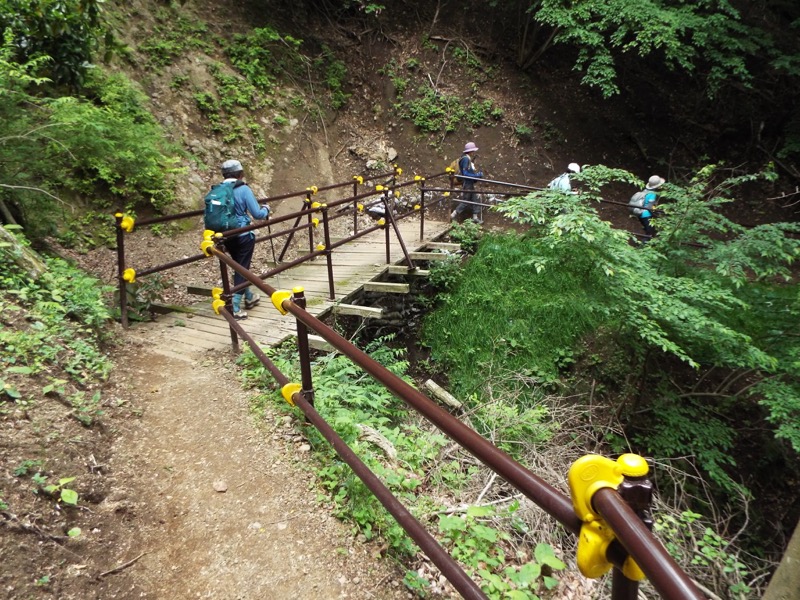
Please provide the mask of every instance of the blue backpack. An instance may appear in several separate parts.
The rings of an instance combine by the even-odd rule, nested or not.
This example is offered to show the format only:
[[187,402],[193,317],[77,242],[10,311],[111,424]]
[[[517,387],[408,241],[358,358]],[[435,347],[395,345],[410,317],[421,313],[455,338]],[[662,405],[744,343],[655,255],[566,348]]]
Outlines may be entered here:
[[222,232],[238,228],[239,224],[235,210],[234,193],[234,189],[245,183],[241,181],[234,182],[226,182],[214,185],[204,198],[205,205],[204,216],[204,223],[205,229],[211,230],[217,232]]

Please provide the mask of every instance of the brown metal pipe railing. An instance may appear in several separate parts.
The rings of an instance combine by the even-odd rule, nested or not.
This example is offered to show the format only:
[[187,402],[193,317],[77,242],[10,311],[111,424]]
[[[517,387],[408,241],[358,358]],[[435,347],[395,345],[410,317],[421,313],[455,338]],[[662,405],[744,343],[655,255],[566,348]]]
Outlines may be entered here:
[[149,268],[136,273],[137,277],[141,277],[166,270],[199,261],[205,258],[203,253],[196,255]]
[[[382,482],[326,422],[307,399],[303,391],[293,394],[292,399],[294,403],[330,444],[339,457],[348,464],[356,475],[375,496],[411,538],[432,561],[463,598],[470,600],[486,600],[487,596],[414,516],[405,508]],[[291,381],[281,372],[233,317],[226,308],[221,308],[220,313],[243,340],[248,343],[254,354],[282,387]]]
[[659,593],[665,598],[685,600],[704,600],[705,598],[688,576],[682,570],[631,508],[613,488],[604,488],[596,491],[592,499],[592,505],[613,530],[618,540],[634,559]]
[[203,215],[204,213],[204,209],[200,209],[198,210],[191,211],[169,215],[165,215],[136,221],[136,226],[143,226],[185,218]]
[[[291,301],[284,301],[283,308],[316,332],[335,348],[347,356],[395,395],[423,415],[447,435],[467,449],[488,466],[534,501],[576,535],[580,530],[581,522],[575,513],[570,499],[507,455],[400,378],[378,363],[322,322],[298,307]],[[210,248],[214,255],[270,296],[277,290],[254,274],[242,268],[222,251],[216,248]]]
[[[401,399],[533,501],[575,534],[579,534],[582,523],[575,513],[570,499],[534,474],[391,372],[309,313],[290,298],[283,301],[282,308],[293,315],[298,321],[317,333],[337,350],[348,357],[397,397]],[[696,587],[670,556],[637,515],[612,487],[596,491],[593,497],[593,506],[608,523],[618,538],[607,550],[606,558],[620,567],[629,553],[663,596],[671,600],[699,600],[703,599]],[[213,247],[209,250],[223,263],[235,270],[271,297],[277,290],[239,265],[218,248]],[[617,586],[620,590],[632,590],[636,586],[622,583]]]

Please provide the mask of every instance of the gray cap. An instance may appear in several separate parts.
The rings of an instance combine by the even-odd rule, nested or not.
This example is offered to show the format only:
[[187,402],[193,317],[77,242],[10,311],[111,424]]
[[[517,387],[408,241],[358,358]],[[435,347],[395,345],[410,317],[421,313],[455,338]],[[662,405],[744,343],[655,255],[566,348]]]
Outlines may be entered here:
[[656,175],[652,175],[648,181],[646,188],[648,190],[654,190],[658,188],[665,183],[665,179]]
[[234,174],[243,171],[243,168],[240,162],[237,160],[230,159],[225,161],[222,165],[221,169],[223,175]]

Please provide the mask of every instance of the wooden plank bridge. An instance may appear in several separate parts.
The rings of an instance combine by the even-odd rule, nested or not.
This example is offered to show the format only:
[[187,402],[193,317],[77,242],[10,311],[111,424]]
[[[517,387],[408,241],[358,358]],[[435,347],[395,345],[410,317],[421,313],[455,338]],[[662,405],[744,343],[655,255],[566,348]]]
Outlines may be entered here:
[[[290,290],[297,286],[304,287],[308,313],[321,318],[344,304],[366,285],[376,292],[380,287],[374,283],[386,270],[396,275],[405,272],[405,267],[397,267],[404,259],[400,244],[393,231],[390,235],[390,254],[392,265],[386,265],[385,231],[378,230],[335,249],[332,254],[335,299],[330,301],[327,262],[323,256],[302,264],[266,279],[275,289]],[[191,362],[200,355],[209,352],[230,352],[231,339],[229,326],[223,317],[214,313],[209,298],[188,307],[182,312],[173,312],[158,316],[154,321],[132,324],[131,337],[147,345],[153,352]],[[257,307],[247,310],[248,318],[241,322],[246,331],[262,346],[275,345],[296,333],[296,323],[293,317],[279,314],[265,293],[253,290],[261,294],[261,302]],[[435,242],[449,227],[449,223],[425,220],[425,239],[419,239],[419,219],[402,219],[398,225],[408,251],[414,261],[430,258],[424,251],[445,246]],[[364,316],[370,312],[365,306]]]

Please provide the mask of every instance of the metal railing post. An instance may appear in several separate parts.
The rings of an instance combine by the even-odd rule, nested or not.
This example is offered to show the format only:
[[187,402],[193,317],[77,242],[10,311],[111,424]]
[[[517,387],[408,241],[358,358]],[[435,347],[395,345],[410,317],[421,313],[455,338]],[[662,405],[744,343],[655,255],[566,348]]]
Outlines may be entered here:
[[420,228],[419,241],[424,240],[425,211],[426,208],[425,203],[425,191],[424,187],[425,179],[424,177],[420,177],[418,181],[420,185]]
[[358,233],[358,200],[354,197],[358,196],[358,186],[361,180],[360,176],[354,176],[353,193],[354,198],[353,202],[353,234]]
[[[313,213],[308,213],[307,218],[308,223],[309,249],[309,253],[314,253],[314,244],[313,221]],[[312,203],[311,198],[313,192],[309,190],[306,196],[306,204],[310,207]]]
[[127,286],[124,277],[125,266],[124,231],[122,227],[123,214],[119,212],[114,215],[116,220],[116,237],[117,249],[118,271],[119,300],[120,312],[120,320],[123,328],[127,329],[129,325],[127,310]]
[[[220,265],[220,270],[223,292],[222,298],[225,302],[225,307],[232,316],[233,314],[231,286],[229,279],[228,268],[224,261],[218,261]],[[239,346],[237,333],[233,327],[230,327],[230,333],[233,353],[238,354],[240,349]]]
[[[299,358],[300,362],[302,391],[310,405],[314,406],[314,393],[312,377],[309,340],[308,335],[308,327],[300,319],[296,319]],[[294,302],[301,308],[305,310],[307,304],[303,287],[298,286],[292,289]]]
[[[617,489],[618,492],[648,529],[652,531],[653,519],[650,511],[653,494],[653,485],[651,480],[646,476],[635,477],[626,475],[622,482]],[[619,567],[614,567],[612,578],[612,600],[636,600],[638,594],[639,582],[628,578]]]
[[322,204],[323,237],[324,243],[324,251],[326,257],[330,300],[335,300],[335,288],[332,261],[332,256],[331,241],[329,223],[329,216],[327,207]]

